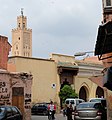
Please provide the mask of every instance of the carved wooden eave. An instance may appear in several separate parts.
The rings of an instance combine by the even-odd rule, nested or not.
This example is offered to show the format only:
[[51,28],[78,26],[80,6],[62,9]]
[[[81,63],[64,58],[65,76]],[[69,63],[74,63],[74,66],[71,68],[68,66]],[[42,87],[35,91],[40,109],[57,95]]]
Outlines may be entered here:
[[57,68],[58,72],[58,74],[61,74],[64,70],[71,71],[72,71],[74,75],[77,75],[79,68],[77,65],[69,62],[58,62]]

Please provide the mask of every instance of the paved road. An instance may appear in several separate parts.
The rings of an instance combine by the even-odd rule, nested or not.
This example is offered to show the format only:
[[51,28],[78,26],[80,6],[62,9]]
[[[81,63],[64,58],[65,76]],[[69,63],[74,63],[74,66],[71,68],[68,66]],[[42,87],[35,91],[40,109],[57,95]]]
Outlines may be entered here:
[[[48,120],[47,117],[48,116],[44,116],[32,115],[32,120]],[[62,114],[57,114],[55,115],[56,119],[57,120],[67,120],[67,118],[65,116],[64,118]]]

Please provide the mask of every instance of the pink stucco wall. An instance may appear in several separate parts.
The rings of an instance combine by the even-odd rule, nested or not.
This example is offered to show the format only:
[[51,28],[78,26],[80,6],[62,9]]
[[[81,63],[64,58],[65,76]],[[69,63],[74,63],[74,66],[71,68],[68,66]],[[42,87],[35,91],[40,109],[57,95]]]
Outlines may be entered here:
[[9,82],[10,77],[7,72],[0,72],[0,105],[11,105],[11,98],[10,100],[11,96],[11,92],[10,85],[10,80]]
[[12,90],[15,86],[16,89],[16,87],[20,87],[24,88],[24,93],[23,98],[24,96],[24,101],[23,105],[24,111],[23,109],[24,113],[23,116],[24,120],[31,120],[31,91],[32,79],[32,75],[25,73],[10,73],[6,71],[1,71],[0,69],[0,105],[12,105]]

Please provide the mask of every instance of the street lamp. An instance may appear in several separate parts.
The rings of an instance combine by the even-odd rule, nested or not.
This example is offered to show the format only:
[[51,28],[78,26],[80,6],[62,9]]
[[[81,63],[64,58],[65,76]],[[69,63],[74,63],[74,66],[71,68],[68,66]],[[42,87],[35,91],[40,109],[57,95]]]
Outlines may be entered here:
[[88,51],[86,52],[78,52],[74,54],[75,57],[87,55],[85,54],[89,53],[94,53],[94,51]]

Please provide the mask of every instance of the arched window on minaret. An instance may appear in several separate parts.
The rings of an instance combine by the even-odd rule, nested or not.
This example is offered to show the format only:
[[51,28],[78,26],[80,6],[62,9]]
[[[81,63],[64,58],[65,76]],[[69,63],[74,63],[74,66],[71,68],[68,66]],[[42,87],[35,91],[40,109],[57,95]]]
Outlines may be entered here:
[[20,29],[20,22],[18,26]]
[[106,0],[106,6],[111,6],[111,0]]
[[18,50],[18,45],[16,45],[16,50]]
[[25,23],[23,23],[23,28],[25,28]]

